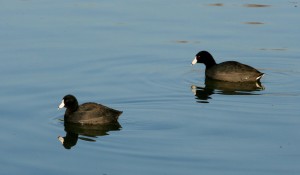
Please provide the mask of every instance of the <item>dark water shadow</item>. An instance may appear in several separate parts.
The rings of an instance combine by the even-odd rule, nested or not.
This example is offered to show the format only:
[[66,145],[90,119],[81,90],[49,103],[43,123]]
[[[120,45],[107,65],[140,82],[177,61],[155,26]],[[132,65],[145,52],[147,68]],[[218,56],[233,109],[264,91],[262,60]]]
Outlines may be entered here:
[[191,87],[192,92],[193,92],[198,103],[209,103],[209,101],[213,98],[211,97],[213,94],[230,95],[260,95],[254,92],[260,91],[265,89],[261,82],[242,82],[244,83],[229,82],[214,80],[207,78],[206,77],[205,83],[205,87],[200,87],[193,85]]
[[[271,5],[267,4],[244,4],[243,7],[250,8],[264,8],[271,7]],[[225,4],[223,3],[210,3],[212,4],[207,4],[208,6],[221,7],[225,6]]]
[[246,22],[243,22],[243,24],[256,25],[261,25],[266,24],[264,22],[254,21],[250,21]]
[[220,7],[225,5],[222,3],[211,3],[213,4],[208,4],[208,6],[213,6]]
[[59,136],[58,135],[58,139],[66,149],[70,149],[77,144],[78,139],[91,142],[95,142],[97,141],[95,139],[99,136],[104,136],[109,135],[108,132],[111,131],[118,131],[122,128],[120,124],[118,123],[102,125],[84,125],[78,124],[69,123],[65,124],[65,130],[66,134],[65,137]]
[[262,8],[271,7],[271,5],[265,4],[245,4],[244,7],[249,8]]

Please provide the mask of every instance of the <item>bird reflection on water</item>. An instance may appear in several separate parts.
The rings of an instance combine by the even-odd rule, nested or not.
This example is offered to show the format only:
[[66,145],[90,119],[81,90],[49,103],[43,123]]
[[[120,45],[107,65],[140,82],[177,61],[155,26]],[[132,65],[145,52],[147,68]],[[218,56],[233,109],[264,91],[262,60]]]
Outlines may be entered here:
[[192,85],[191,88],[192,91],[196,97],[195,99],[196,99],[198,103],[209,103],[209,100],[213,98],[211,97],[213,94],[232,95],[260,95],[254,92],[265,90],[263,89],[265,89],[263,85],[259,81],[255,82],[232,82],[220,81],[207,78],[205,80],[205,87],[203,87]]
[[121,130],[121,126],[117,121],[117,123],[102,125],[85,125],[70,123],[65,123],[65,127],[66,135],[65,137],[59,136],[58,135],[58,139],[66,149],[70,149],[77,144],[78,139],[79,139],[91,142],[96,142],[95,138],[97,138],[97,136],[102,136],[109,135],[108,132],[111,131],[117,131]]

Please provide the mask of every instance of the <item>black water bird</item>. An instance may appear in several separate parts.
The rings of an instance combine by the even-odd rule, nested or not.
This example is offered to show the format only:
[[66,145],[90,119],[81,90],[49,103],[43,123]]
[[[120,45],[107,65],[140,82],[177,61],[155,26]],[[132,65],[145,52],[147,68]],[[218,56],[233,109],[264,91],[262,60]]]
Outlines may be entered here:
[[253,82],[260,81],[260,80],[264,74],[265,73],[263,73],[248,65],[243,64],[235,61],[228,61],[217,64],[214,59],[212,55],[209,52],[205,51],[200,51],[195,57],[193,61],[192,60],[192,65],[196,64],[197,63],[201,63],[205,64],[206,67],[205,72],[206,77],[217,80],[232,82]]
[[108,107],[103,105],[92,102],[82,103],[84,104],[79,105],[77,99],[72,95],[65,95],[61,103],[58,108],[60,109],[64,107],[66,108],[66,110],[64,116],[64,122],[67,123],[73,123],[88,124],[93,125],[104,124],[115,123],[117,122],[119,117],[122,113],[122,111],[119,111]]

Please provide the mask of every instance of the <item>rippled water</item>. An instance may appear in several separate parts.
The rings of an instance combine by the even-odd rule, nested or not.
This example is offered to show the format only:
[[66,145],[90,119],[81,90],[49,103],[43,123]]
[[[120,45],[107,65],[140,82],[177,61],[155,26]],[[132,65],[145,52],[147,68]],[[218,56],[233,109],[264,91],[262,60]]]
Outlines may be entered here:
[[[153,1],[149,2],[131,1],[25,1],[14,0],[1,2],[0,8],[1,64],[0,109],[2,114],[0,123],[1,155],[0,162],[1,174],[81,174],[85,173],[102,174],[261,174],[299,174],[300,146],[299,126],[300,74],[299,26],[298,22],[299,12],[299,1],[284,1],[280,2],[266,1],[256,5],[251,1],[229,1],[225,3],[216,3],[209,1]],[[87,128],[72,126],[65,128],[63,122],[63,111],[57,111],[57,107],[65,94],[74,94],[80,102],[94,101],[123,111],[118,126]],[[218,61],[235,60],[254,66],[266,74],[259,86],[255,84],[245,85],[205,81],[203,65],[189,66],[193,58],[199,50],[209,50]],[[57,136],[66,137],[70,145],[62,145]],[[78,133],[74,135],[65,133],[70,130]]]

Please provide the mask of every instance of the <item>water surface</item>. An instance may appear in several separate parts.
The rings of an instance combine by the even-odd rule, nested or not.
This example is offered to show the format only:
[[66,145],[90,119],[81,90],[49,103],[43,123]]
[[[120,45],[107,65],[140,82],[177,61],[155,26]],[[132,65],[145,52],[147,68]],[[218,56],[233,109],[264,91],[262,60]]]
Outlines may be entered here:
[[[0,111],[2,115],[0,124],[1,154],[0,164],[1,174],[81,174],[85,173],[102,174],[270,174],[299,174],[300,146],[299,128],[300,120],[299,116],[300,84],[299,36],[300,26],[297,22],[299,15],[299,2],[284,1],[280,2],[267,1],[257,4],[250,1],[229,1],[222,3],[207,1],[156,1],[142,2],[133,0],[129,1],[26,1],[14,0],[1,2],[0,11],[1,60],[0,71],[1,87]],[[61,144],[57,137],[65,137],[70,128],[65,128],[63,122],[63,110],[57,112],[57,106],[65,94],[74,94],[80,102],[94,101],[124,111],[119,120],[120,126],[113,128],[95,128],[90,131],[85,128],[75,128],[79,135],[71,137],[73,145],[67,149]],[[189,66],[193,58],[199,50],[209,50],[218,61],[235,60],[254,66],[266,74],[261,83],[261,88],[251,86],[210,83],[205,81],[203,65]]]

